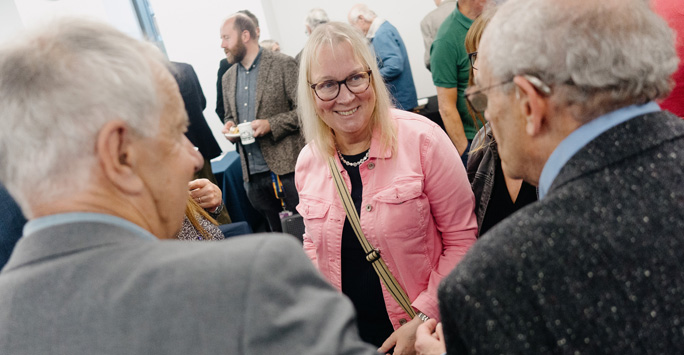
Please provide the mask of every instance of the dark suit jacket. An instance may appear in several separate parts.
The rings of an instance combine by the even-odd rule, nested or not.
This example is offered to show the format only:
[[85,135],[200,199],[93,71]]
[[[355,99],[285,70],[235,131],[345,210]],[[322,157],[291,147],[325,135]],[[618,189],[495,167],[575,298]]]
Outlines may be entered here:
[[178,84],[190,122],[186,135],[193,145],[197,147],[205,159],[210,160],[220,155],[222,151],[215,139],[210,128],[205,119],[203,112],[206,107],[206,99],[204,95],[197,76],[192,66],[186,63],[172,62],[174,69],[173,74]]
[[614,354],[667,354],[684,353],[684,180],[684,122],[670,113],[658,112],[638,117],[612,128],[589,143],[567,162],[553,183],[544,199],[519,211],[493,228],[480,239],[443,283],[439,293],[442,318],[449,354],[457,354],[464,350],[485,354],[498,353],[539,354],[551,353]]
[[216,242],[161,241],[143,237],[119,226],[94,222],[81,222],[50,227],[26,236],[17,244],[13,257],[0,274],[0,354],[365,354],[375,354],[373,348],[361,342],[355,325],[353,304],[323,279],[305,255],[297,239],[283,235],[253,235]]
[[[304,140],[300,131],[299,120],[296,112],[297,80],[298,73],[297,64],[293,58],[284,54],[262,49],[257,80],[256,97],[256,119],[268,119],[271,129],[270,133],[256,139],[259,145],[269,169],[276,174],[281,175],[294,172],[297,157],[304,144]],[[228,69],[223,78],[224,105],[226,114],[225,121],[231,120],[237,124],[237,111],[235,101],[235,94],[237,74],[237,64]],[[242,159],[243,178],[248,181],[249,176],[245,159]],[[242,145],[238,142],[238,150],[244,157]]]
[[26,220],[19,207],[15,201],[2,184],[0,184],[0,270],[4,266],[9,258],[16,243],[22,235],[22,230]]

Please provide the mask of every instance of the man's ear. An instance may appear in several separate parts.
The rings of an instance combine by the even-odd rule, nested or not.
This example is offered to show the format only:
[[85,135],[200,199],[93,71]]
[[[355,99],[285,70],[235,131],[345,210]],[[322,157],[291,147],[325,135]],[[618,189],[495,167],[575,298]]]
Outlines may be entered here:
[[526,133],[531,136],[535,136],[543,132],[547,115],[548,103],[548,97],[540,92],[523,76],[516,76],[513,81],[517,86],[516,90],[519,91],[515,94],[521,96],[516,104],[520,105],[520,111],[527,122],[525,124]]
[[249,31],[245,30],[243,30],[241,34],[241,39],[243,43],[247,43],[250,39],[251,36],[250,35]]
[[133,145],[132,132],[125,122],[121,121],[110,121],[104,125],[97,136],[96,147],[96,154],[104,176],[108,179],[111,185],[126,194],[137,194],[144,189],[144,183],[138,175],[136,164],[139,158],[138,153]]

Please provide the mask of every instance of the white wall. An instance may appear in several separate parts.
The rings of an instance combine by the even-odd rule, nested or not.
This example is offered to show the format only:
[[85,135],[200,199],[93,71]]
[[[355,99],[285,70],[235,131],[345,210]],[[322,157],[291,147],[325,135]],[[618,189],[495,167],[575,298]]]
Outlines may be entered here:
[[420,22],[427,13],[436,8],[433,0],[305,0],[292,1],[272,0],[262,0],[264,9],[271,28],[271,33],[281,46],[281,51],[292,56],[296,55],[303,47],[306,41],[304,22],[307,14],[310,9],[318,7],[326,11],[331,21],[347,22],[347,15],[350,8],[355,4],[359,2],[365,3],[380,17],[384,18],[397,28],[407,48],[414,80],[419,98],[436,95],[436,89],[432,83],[431,74],[425,67],[423,62],[424,46],[420,28]]
[[[26,27],[34,26],[45,22],[57,17],[66,15],[87,17],[107,22],[130,35],[136,38],[142,38],[136,15],[130,1],[111,0],[8,0],[0,0],[1,13],[0,22],[7,22],[19,24],[10,30],[15,33]],[[5,13],[5,6],[10,10],[13,5],[17,11]]]
[[[284,53],[294,56],[303,48],[307,38],[305,34],[304,20],[309,10],[315,7],[323,8],[332,20],[346,22],[348,10],[359,0],[300,0],[294,1],[272,0],[243,0],[237,1],[215,0],[149,0],[170,60],[189,63],[194,66],[207,99],[207,107],[204,114],[218,141],[224,151],[233,150],[234,146],[226,141],[220,132],[222,123],[214,111],[216,96],[215,84],[219,61],[226,56],[220,47],[219,30],[223,20],[229,15],[241,9],[249,9],[260,19],[261,39],[274,39],[279,42]],[[23,28],[60,15],[85,15],[106,21],[136,38],[143,38],[130,0],[0,0],[0,42],[10,38]],[[429,71],[424,67],[423,60],[424,49],[419,24],[422,18],[435,7],[433,0],[365,0],[366,4],[380,16],[391,22],[399,31],[407,47],[419,98],[436,95]]]

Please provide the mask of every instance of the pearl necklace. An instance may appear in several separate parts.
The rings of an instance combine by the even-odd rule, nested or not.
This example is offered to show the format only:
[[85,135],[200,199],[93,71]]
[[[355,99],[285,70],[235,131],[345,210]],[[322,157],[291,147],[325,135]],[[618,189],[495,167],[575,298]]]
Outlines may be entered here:
[[366,153],[363,158],[362,158],[358,161],[353,163],[349,162],[343,158],[342,154],[340,153],[339,149],[336,149],[339,157],[342,162],[346,165],[352,167],[356,167],[368,160],[369,156],[370,149],[367,150]]

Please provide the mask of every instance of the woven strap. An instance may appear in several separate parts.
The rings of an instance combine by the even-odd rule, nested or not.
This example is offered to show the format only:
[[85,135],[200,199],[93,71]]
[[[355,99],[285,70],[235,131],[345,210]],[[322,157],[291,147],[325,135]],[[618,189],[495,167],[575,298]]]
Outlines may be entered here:
[[339,195],[351,226],[355,233],[366,254],[366,258],[373,266],[377,274],[393,297],[407,314],[413,319],[415,316],[415,311],[412,307],[409,298],[404,290],[389,270],[386,264],[382,258],[379,251],[372,246],[366,238],[361,228],[358,214],[352,200],[346,185],[341,176],[333,157],[329,157],[329,166]]

